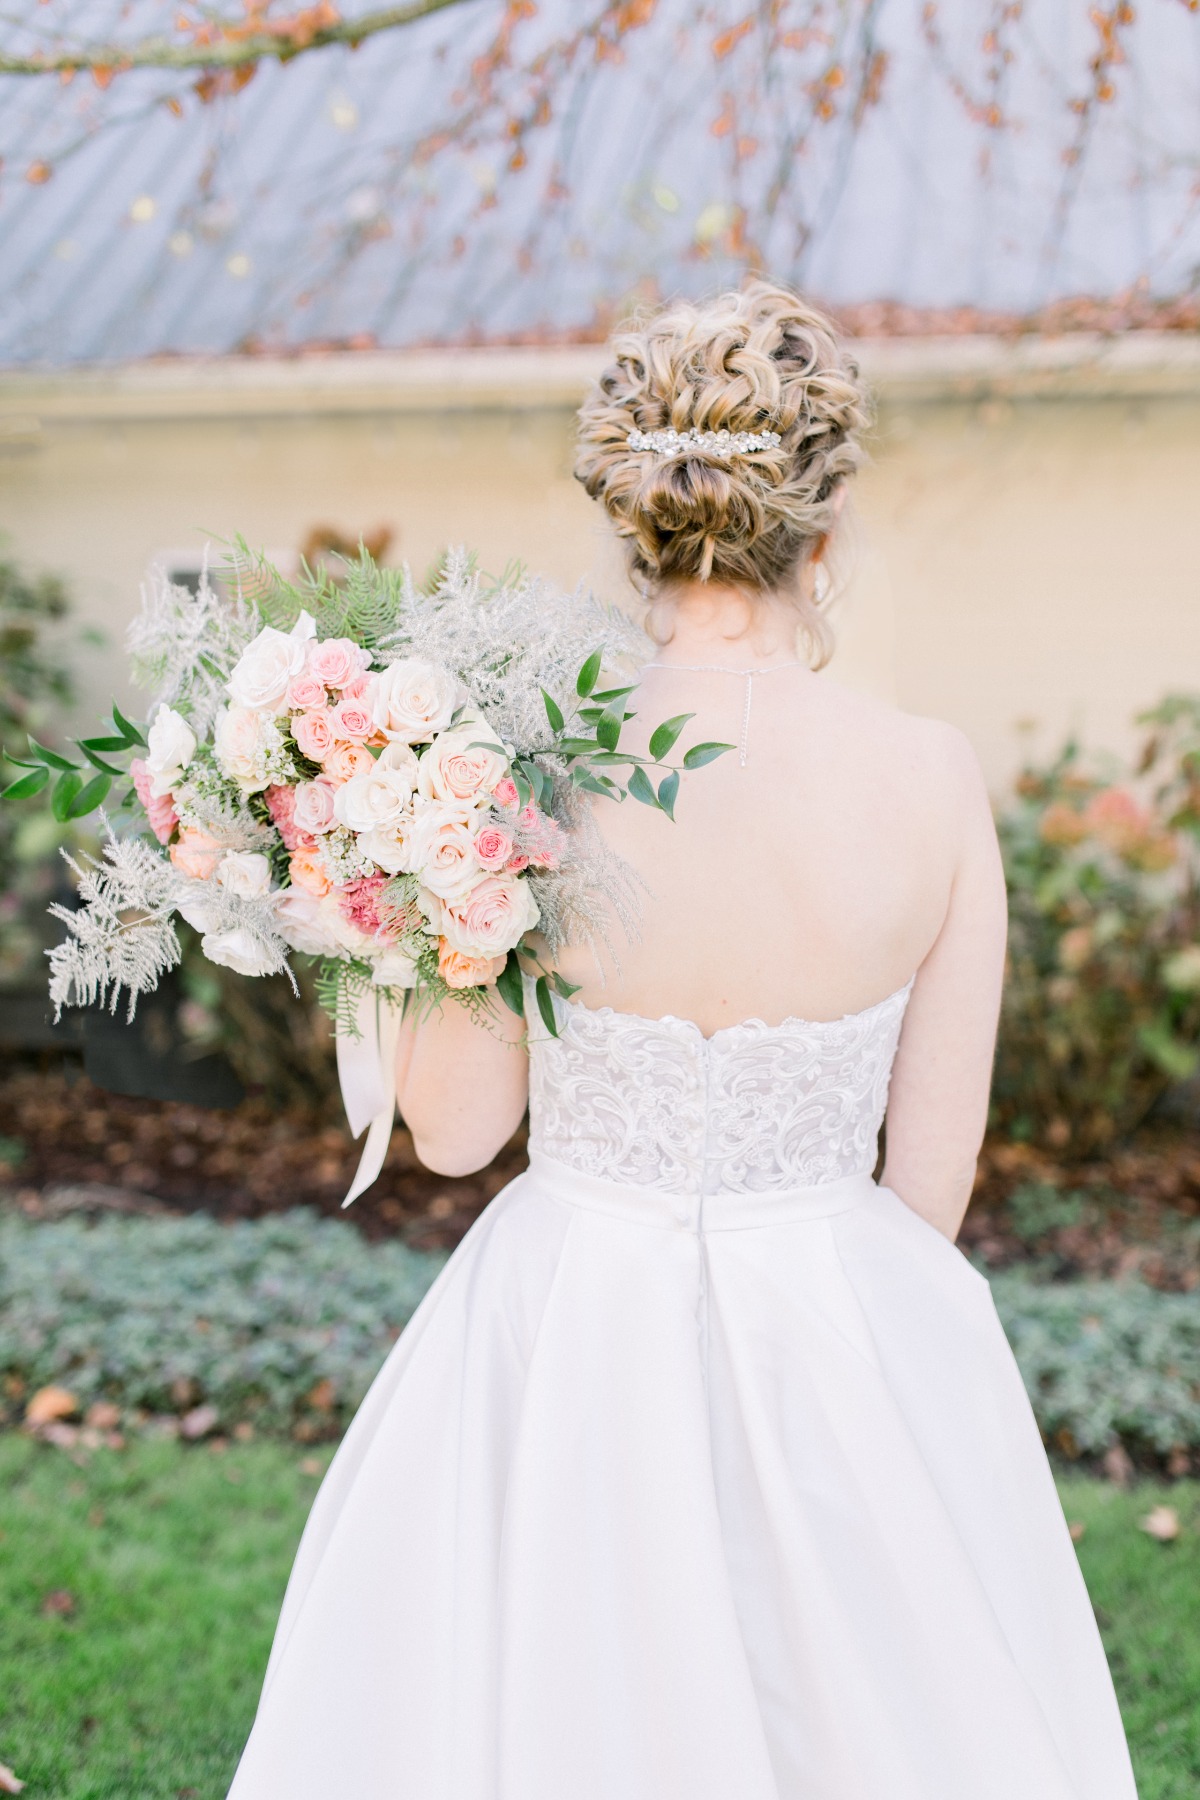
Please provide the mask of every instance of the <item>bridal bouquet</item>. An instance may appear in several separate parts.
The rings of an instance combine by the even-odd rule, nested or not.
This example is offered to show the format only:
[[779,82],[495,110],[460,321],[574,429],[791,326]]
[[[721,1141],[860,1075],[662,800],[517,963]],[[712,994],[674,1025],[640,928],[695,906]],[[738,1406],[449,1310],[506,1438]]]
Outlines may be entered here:
[[485,1013],[494,994],[520,1015],[528,974],[545,1028],[557,1032],[552,992],[573,993],[552,964],[563,942],[603,937],[610,907],[628,930],[636,920],[633,894],[593,828],[590,795],[635,799],[671,814],[682,771],[701,767],[728,747],[706,742],[669,761],[690,714],[666,720],[650,735],[647,757],[620,748],[634,687],[625,677],[647,648],[633,624],[582,592],[567,596],[522,573],[489,582],[462,552],[450,556],[430,588],[362,557],[341,572],[290,582],[239,542],[221,581],[190,591],[158,578],[129,634],[136,678],[156,692],[143,729],[116,709],[105,735],[76,742],[84,762],[33,741],[5,795],[18,799],[46,789],[60,821],[99,809],[122,779],[130,784],[118,807],[142,814],[144,832],[116,831],[106,816],[103,861],[75,868],[83,905],[54,909],[69,937],[49,954],[54,1004],[135,1003],[181,958],[176,916],[199,932],[203,955],[250,978],[287,971],[291,952],[319,959],[318,991],[337,1022],[340,1073],[353,1128],[370,1121],[375,1132],[351,1196],[369,1183],[381,1161],[396,1029],[405,1009],[456,1001]]

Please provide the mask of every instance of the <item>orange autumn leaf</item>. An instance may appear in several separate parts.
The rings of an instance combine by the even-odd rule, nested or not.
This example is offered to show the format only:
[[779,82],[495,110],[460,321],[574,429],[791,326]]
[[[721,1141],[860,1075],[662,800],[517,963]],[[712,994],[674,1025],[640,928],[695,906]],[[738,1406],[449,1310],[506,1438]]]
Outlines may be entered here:
[[712,51],[715,60],[720,61],[726,58],[743,38],[752,30],[753,20],[749,17],[742,20],[735,26],[721,33],[713,40]]

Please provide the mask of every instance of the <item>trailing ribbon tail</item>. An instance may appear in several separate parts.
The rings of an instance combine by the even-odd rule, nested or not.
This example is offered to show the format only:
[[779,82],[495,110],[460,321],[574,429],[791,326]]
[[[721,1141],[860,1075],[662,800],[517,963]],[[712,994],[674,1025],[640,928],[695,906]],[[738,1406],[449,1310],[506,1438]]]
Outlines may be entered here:
[[353,1137],[359,1137],[365,1129],[367,1133],[356,1175],[341,1205],[345,1209],[377,1179],[385,1158],[396,1113],[395,1062],[402,1011],[376,989],[361,996],[356,1013],[356,1036],[339,1025],[336,1035],[337,1066],[344,1107]]

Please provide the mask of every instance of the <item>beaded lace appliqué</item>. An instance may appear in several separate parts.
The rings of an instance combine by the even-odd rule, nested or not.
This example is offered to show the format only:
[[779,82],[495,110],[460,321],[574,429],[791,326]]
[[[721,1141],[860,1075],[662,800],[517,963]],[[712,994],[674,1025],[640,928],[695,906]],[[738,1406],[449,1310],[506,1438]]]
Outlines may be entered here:
[[591,1176],[673,1192],[772,1192],[872,1171],[910,984],[868,1010],[826,1023],[792,1019],[774,1028],[755,1020],[719,1031],[708,1040],[691,1021],[669,1018],[654,1022],[607,1008],[562,1007],[559,1039],[540,1031],[531,1038],[530,1148]]

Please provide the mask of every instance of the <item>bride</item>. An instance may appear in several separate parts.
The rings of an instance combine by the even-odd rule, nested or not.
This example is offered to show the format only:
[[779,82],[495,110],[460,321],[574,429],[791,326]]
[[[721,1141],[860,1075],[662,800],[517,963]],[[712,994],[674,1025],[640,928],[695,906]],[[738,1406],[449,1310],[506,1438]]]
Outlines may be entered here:
[[[955,1247],[983,1131],[1004,953],[1004,888],[983,780],[960,733],[849,693],[818,670],[829,648],[817,596],[867,411],[854,364],[827,319],[789,292],[759,283],[703,306],[676,305],[615,338],[611,364],[581,411],[577,475],[610,514],[648,599],[655,644],[637,699],[647,717],[693,711],[702,734],[737,748],[683,787],[675,822],[639,805],[597,808],[597,827],[645,885],[642,931],[604,983],[582,950],[559,963],[580,994],[559,1006],[559,1036],[498,1011],[485,1030],[456,1008],[405,1027],[397,1065],[398,1103],[424,1163],[451,1176],[486,1165],[530,1110],[530,1168],[489,1205],[440,1276],[366,1397],[317,1497],[288,1589],[256,1722],[231,1800],[1133,1800],[1133,1777],[1105,1658],[1034,1421],[984,1281]],[[880,1184],[872,1178],[886,1105],[886,1152]]]

